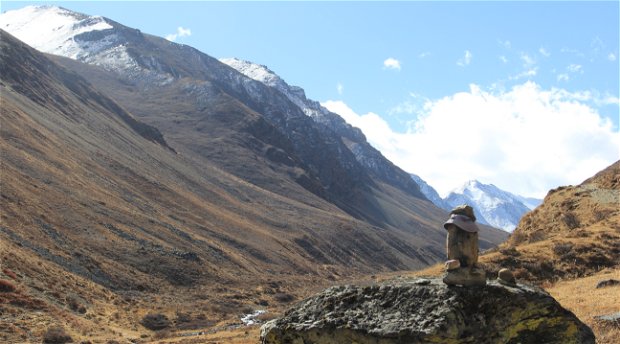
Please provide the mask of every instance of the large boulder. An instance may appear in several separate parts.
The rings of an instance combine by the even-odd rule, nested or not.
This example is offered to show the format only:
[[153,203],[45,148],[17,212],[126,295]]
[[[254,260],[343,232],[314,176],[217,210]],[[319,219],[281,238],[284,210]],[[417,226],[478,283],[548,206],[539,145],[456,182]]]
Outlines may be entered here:
[[560,306],[558,302],[541,289],[519,284],[513,287],[500,284],[490,280],[486,286],[472,287],[447,286],[439,279],[417,279],[376,285],[358,286],[340,286],[332,287],[317,295],[303,301],[285,313],[283,317],[266,323],[261,329],[261,344],[310,344],[347,343],[370,344],[411,343],[561,343],[595,343],[593,332],[572,313]]

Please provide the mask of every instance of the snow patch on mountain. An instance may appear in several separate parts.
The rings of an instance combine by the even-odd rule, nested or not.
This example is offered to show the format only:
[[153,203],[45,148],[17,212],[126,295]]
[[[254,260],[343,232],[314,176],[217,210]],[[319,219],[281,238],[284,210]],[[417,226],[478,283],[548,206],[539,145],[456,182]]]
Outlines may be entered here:
[[289,85],[278,75],[266,66],[243,60],[236,58],[223,58],[219,61],[228,65],[248,77],[276,89],[284,94],[296,105],[303,110],[306,115],[320,120],[320,118],[328,115],[329,111],[323,107],[317,102],[306,98],[305,91],[301,87]]
[[[219,60],[228,65],[248,77],[260,82],[277,90],[286,95],[288,99],[296,105],[308,116],[314,119],[315,122],[325,125],[331,130],[340,135],[356,143],[365,143],[366,139],[361,130],[350,125],[341,117],[337,114],[331,112],[324,107],[318,102],[307,98],[304,89],[300,87],[287,84],[281,77],[264,65],[257,64],[236,58],[224,58]],[[365,160],[374,163],[376,162],[368,156],[360,156],[364,154],[361,148],[356,146],[354,153],[358,157],[358,161]]]

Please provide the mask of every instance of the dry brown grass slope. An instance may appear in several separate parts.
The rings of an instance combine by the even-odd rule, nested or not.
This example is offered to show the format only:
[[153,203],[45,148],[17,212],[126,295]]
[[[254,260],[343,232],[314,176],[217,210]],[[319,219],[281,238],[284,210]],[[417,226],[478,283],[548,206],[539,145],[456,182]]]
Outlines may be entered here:
[[506,243],[500,246],[497,252],[487,255],[486,262],[491,265],[501,265],[514,269],[517,276],[525,279],[539,281],[552,281],[569,278],[584,277],[606,268],[618,267],[620,263],[620,160],[579,185],[563,187],[551,190],[545,198],[543,204],[522,218],[517,228]]

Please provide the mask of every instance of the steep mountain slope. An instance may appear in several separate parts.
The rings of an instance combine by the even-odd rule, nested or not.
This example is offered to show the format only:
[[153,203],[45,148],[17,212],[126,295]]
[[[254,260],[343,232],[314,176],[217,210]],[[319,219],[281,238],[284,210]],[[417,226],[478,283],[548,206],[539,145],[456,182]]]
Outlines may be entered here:
[[[160,38],[145,35],[107,19],[89,18],[58,8],[36,8],[35,12],[43,12],[50,16],[75,18],[71,28],[81,28],[96,20],[103,20],[111,27],[92,31],[76,30],[66,34],[67,40],[78,44],[82,52],[66,55],[117,73],[114,79],[116,83],[108,88],[100,81],[90,80],[143,120],[161,129],[169,137],[187,137],[187,119],[191,119],[191,129],[206,130],[200,135],[232,136],[244,131],[249,135],[239,140],[247,152],[229,151],[215,155],[204,146],[212,143],[194,139],[184,145],[201,154],[208,154],[230,172],[259,186],[277,190],[277,184],[271,183],[275,179],[289,179],[353,215],[378,225],[386,224],[387,215],[378,207],[371,194],[378,188],[337,135],[331,132],[321,132],[310,118],[281,93],[246,77],[216,60],[191,48],[174,44]],[[208,121],[216,111],[227,117],[227,125],[243,123],[247,116],[258,117],[259,122],[248,128],[231,128],[232,135],[212,127]],[[271,163],[278,175],[274,176],[263,168],[265,161],[253,166],[250,162],[257,155]],[[247,154],[242,168],[228,166],[231,157],[239,154]],[[7,28],[25,28],[33,22],[22,23],[10,18],[2,18]],[[64,32],[47,25],[46,31]],[[223,112],[238,114],[236,119]],[[292,194],[285,188],[282,195]],[[390,225],[400,226],[402,222],[395,222]],[[28,11],[24,16],[31,18],[32,14]],[[180,99],[186,107],[178,106]],[[149,103],[157,108],[148,107]],[[180,117],[174,119],[171,114]]]
[[407,173],[396,166],[387,159],[377,150],[369,144],[361,130],[350,125],[343,118],[321,106],[319,102],[306,98],[305,91],[300,86],[290,86],[277,74],[265,66],[234,58],[229,58],[220,60],[245,75],[266,85],[274,88],[284,94],[308,116],[321,125],[317,127],[324,133],[334,132],[339,136],[361,165],[367,169],[372,176],[384,182],[420,198],[425,198],[424,194],[420,192],[419,186],[408,177]]
[[509,231],[514,229],[523,215],[531,210],[522,202],[523,198],[502,190],[491,184],[483,184],[477,181],[473,180],[467,182],[461,187],[452,191],[444,200],[451,208],[460,204],[471,204],[474,208],[479,222]]

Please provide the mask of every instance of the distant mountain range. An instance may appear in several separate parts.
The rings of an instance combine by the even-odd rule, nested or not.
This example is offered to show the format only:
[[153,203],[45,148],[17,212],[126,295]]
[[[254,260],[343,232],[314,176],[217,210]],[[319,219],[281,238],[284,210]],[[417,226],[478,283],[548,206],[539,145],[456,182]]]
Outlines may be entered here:
[[515,229],[521,218],[526,213],[541,204],[542,200],[533,198],[525,198],[500,189],[492,184],[484,184],[474,180],[468,181],[462,186],[451,191],[445,198],[441,198],[434,188],[429,185],[417,175],[412,174],[411,177],[419,185],[421,190],[429,200],[442,209],[449,210],[458,205],[463,204],[468,204],[474,207],[475,212],[478,222],[502,229],[509,232]]

